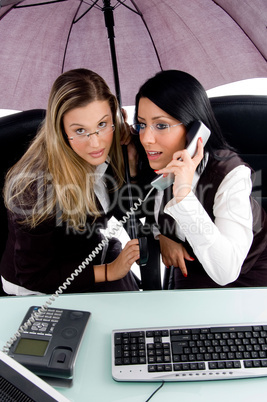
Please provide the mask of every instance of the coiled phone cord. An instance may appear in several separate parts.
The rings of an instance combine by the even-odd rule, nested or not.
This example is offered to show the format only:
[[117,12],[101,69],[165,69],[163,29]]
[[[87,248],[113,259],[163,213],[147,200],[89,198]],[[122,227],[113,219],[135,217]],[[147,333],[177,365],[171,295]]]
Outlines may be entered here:
[[59,295],[63,293],[66,289],[74,280],[92,261],[99,253],[109,241],[108,239],[114,236],[119,229],[127,222],[134,213],[148,198],[151,193],[154,189],[153,186],[142,201],[140,197],[123,217],[115,226],[110,232],[95,248],[88,256],[74,271],[64,282],[61,286],[59,286],[55,293],[50,296],[46,303],[41,306],[36,312],[32,313],[30,317],[24,324],[20,326],[16,333],[9,339],[3,347],[2,351],[7,354],[9,349],[12,345],[21,335],[25,331],[38,319],[40,315],[46,312],[47,310]]

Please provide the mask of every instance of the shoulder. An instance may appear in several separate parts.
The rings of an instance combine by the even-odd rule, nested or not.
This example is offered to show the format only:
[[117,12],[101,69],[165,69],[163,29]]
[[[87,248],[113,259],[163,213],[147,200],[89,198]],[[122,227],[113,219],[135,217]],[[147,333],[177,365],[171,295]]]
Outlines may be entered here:
[[218,189],[226,188],[244,178],[248,184],[247,188],[251,189],[250,175],[251,177],[251,169],[235,152],[225,149],[227,150],[217,150],[214,155],[210,156],[206,166],[200,177],[196,190],[196,194],[200,201],[205,204],[205,208],[212,217],[214,201]]
[[249,168],[251,173],[251,167],[245,162],[242,159],[238,154],[230,150],[217,150],[213,155],[209,157],[207,164],[201,176],[203,180],[207,180],[210,182],[219,182],[232,171],[236,169],[237,167],[241,166]]

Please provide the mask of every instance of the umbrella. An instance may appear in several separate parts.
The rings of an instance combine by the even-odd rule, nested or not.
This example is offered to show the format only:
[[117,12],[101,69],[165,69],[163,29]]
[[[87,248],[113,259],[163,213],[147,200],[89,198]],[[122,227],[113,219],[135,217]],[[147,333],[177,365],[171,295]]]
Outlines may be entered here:
[[[196,76],[206,89],[243,79],[267,76],[267,37],[266,33],[267,5],[266,0],[242,0],[242,8],[239,0],[216,0],[191,0],[186,2],[182,0],[110,0],[110,6],[114,14],[116,55],[121,92],[121,101],[123,105],[133,105],[135,95],[142,83],[159,70],[172,68],[184,70]],[[1,0],[0,17],[0,36],[1,40],[0,61],[0,108],[23,110],[34,108],[46,108],[48,96],[52,83],[61,72],[74,68],[83,67],[94,70],[103,76],[114,92],[116,92],[114,80],[110,48],[107,38],[107,31],[103,14],[104,0],[61,0],[55,1],[33,0],[18,1],[14,0]]]

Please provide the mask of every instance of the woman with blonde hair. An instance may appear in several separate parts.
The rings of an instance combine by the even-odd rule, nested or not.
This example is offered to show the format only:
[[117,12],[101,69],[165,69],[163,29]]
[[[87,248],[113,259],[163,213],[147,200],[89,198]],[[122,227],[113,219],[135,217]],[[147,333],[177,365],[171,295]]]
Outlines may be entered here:
[[[76,69],[64,73],[58,77],[52,87],[48,103],[46,117],[36,137],[25,154],[7,174],[4,191],[9,223],[9,236],[0,267],[4,291],[8,294],[22,295],[54,292],[104,238],[101,229],[106,229],[108,219],[115,214],[119,215],[118,202],[124,179],[124,166],[120,142],[125,134],[125,128],[116,98],[111,92],[105,81],[97,73],[84,69]],[[139,257],[138,240],[130,240],[122,251],[120,242],[113,239],[75,279],[65,291],[72,292],[131,290],[139,289],[130,270],[131,266]]]

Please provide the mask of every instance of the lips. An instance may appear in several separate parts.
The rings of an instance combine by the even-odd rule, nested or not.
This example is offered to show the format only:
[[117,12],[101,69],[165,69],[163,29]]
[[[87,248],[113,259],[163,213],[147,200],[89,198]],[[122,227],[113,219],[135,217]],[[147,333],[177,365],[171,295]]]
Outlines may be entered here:
[[156,160],[161,156],[162,152],[158,151],[146,151],[148,159],[151,160]]
[[102,157],[102,156],[104,153],[104,149],[99,150],[94,152],[89,153],[89,155],[93,158],[97,158]]

